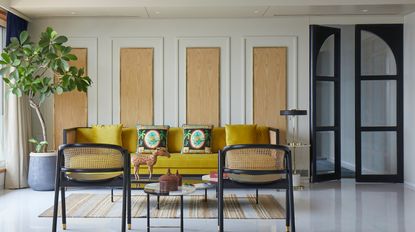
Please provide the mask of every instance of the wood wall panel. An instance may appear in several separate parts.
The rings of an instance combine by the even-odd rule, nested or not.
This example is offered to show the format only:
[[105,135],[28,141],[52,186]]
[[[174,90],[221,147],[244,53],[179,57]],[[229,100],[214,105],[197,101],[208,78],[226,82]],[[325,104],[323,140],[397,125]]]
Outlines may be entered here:
[[186,100],[187,98],[186,120],[188,124],[211,124],[215,126],[220,126],[220,48],[186,48],[186,87],[187,91]]
[[153,124],[154,115],[154,108],[153,104],[154,100],[153,91],[153,65],[154,53],[153,48],[121,48],[120,55],[120,121],[127,127],[135,127],[138,122],[144,124]]
[[280,110],[286,109],[287,103],[286,93],[287,79],[287,47],[254,47],[253,52],[253,122],[259,125],[264,125],[280,129],[280,143],[286,143],[286,130],[287,128],[286,117],[280,116]]
[[[87,126],[88,120],[88,104],[87,93],[81,92],[75,90],[73,91],[54,96],[54,146],[56,150],[61,143],[62,145],[62,139],[63,135],[62,131],[66,128],[79,127],[83,127]],[[77,56],[78,60],[69,62],[70,66],[75,66],[79,68],[84,68],[86,76],[88,72],[87,67],[87,48],[75,48],[70,52]]]

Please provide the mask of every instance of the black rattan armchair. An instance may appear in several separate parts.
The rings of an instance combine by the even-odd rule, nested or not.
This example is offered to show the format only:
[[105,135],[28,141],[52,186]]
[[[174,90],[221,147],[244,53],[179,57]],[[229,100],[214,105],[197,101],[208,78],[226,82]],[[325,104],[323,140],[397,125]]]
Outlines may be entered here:
[[[228,146],[219,152],[218,163],[218,226],[219,232],[224,232],[224,215],[223,211],[224,205],[224,195],[223,197],[224,188],[251,188],[256,189],[260,188],[273,189],[286,189],[286,230],[295,232],[294,203],[292,179],[291,150],[288,147],[279,145],[261,144],[250,144],[248,145],[236,145]],[[222,178],[225,172],[229,178]],[[256,179],[260,181],[252,181]]]
[[[126,228],[127,212],[126,207],[128,207],[128,218],[129,224],[131,219],[130,208],[130,203],[127,204],[127,200],[130,201],[130,155],[127,150],[119,146],[107,144],[64,144],[59,147],[56,171],[55,193],[54,200],[53,220],[52,231],[55,232],[57,228],[59,189],[61,192],[62,222],[62,226],[65,231],[66,227],[66,214],[65,191],[65,187],[120,187],[123,189],[122,198],[122,216],[121,231],[125,232]],[[103,174],[107,174],[105,178],[97,179],[96,176]],[[92,181],[87,179],[90,175],[95,175]]]

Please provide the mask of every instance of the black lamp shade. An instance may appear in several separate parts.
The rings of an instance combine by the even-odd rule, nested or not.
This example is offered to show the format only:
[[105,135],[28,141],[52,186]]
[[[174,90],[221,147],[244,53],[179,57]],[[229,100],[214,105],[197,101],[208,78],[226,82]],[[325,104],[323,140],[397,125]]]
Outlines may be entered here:
[[294,116],[303,115],[307,115],[307,110],[302,110],[293,109],[289,110],[282,110],[280,111],[280,115],[285,116]]

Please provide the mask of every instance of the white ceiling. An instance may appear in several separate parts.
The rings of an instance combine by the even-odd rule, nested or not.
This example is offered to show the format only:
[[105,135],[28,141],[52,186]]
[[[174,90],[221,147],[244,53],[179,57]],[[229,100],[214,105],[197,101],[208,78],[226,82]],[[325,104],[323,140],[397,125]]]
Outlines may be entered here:
[[9,5],[5,7],[13,9],[31,18],[58,16],[130,16],[146,18],[214,18],[221,17],[225,18],[246,17],[269,17],[291,15],[404,15],[415,11],[415,0],[115,0],[12,0],[4,1],[0,1],[3,6],[5,1]]

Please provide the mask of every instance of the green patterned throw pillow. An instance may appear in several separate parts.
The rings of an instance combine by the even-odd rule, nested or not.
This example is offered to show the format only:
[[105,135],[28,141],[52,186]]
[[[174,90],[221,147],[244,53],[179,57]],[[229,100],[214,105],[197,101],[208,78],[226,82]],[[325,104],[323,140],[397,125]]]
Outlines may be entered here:
[[150,153],[154,152],[157,148],[163,148],[167,149],[167,138],[169,126],[159,125],[161,126],[151,126],[137,125],[138,140],[137,145],[137,152],[140,153]]
[[183,125],[183,145],[182,152],[183,154],[188,153],[211,153],[211,144],[212,126],[210,125]]

